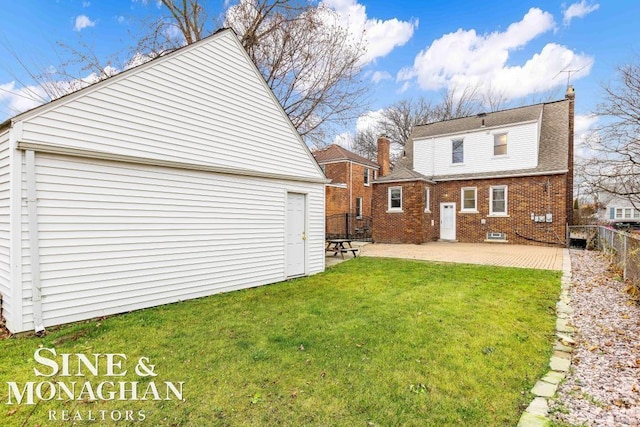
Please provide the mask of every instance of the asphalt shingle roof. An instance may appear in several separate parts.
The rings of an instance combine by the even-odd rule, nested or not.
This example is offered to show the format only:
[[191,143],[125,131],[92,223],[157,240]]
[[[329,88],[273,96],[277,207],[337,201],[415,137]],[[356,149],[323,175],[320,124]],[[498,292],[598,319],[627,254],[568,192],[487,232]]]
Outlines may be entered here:
[[350,161],[378,169],[380,167],[377,163],[350,151],[336,144],[332,144],[326,148],[312,152],[317,162],[320,164],[339,161]]
[[[526,169],[492,172],[438,176],[432,179],[437,181],[521,175],[533,175],[554,172],[565,172],[568,168],[569,136],[569,100],[563,100],[552,102],[522,107],[428,124],[415,126],[412,133],[412,140],[451,134],[457,134],[479,129],[484,121],[484,126],[488,128],[542,119],[540,134],[538,161],[537,167]],[[407,148],[407,155],[412,161],[413,157],[413,143],[408,143]]]

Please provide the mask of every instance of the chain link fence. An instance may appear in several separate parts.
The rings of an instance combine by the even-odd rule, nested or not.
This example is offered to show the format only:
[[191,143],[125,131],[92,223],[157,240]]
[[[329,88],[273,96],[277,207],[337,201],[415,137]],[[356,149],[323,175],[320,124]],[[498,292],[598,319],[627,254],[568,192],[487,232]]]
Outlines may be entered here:
[[640,234],[625,232],[602,226],[569,226],[567,234],[567,241],[570,247],[577,248],[596,249],[602,251],[610,256],[612,264],[620,269],[624,279],[633,282],[636,287],[640,286]]

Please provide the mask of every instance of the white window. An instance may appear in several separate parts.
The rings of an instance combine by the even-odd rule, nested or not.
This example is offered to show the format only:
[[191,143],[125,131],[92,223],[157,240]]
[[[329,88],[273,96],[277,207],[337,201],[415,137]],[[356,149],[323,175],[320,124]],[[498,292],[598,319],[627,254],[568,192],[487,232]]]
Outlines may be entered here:
[[430,205],[430,188],[426,187],[428,188],[425,188],[425,212],[431,212]]
[[633,208],[616,208],[615,211],[615,219],[639,219],[640,217],[640,211],[637,210]]
[[365,167],[364,169],[364,173],[363,177],[364,183],[365,186],[369,186],[370,179],[369,170],[369,169]]
[[495,134],[494,137],[494,156],[505,155],[507,154],[507,135],[506,133],[503,133],[499,134]]
[[503,216],[507,215],[507,209],[508,195],[507,186],[490,186],[490,215]]
[[461,190],[461,197],[462,201],[461,206],[461,212],[477,212],[477,187],[463,187]]
[[402,187],[390,187],[388,190],[388,211],[402,211]]
[[452,163],[455,164],[460,164],[464,162],[464,146],[463,141],[464,140],[461,139],[457,140],[452,140]]
[[361,197],[357,197],[356,199],[355,208],[356,216],[357,218],[361,218],[362,216],[362,210],[363,198]]

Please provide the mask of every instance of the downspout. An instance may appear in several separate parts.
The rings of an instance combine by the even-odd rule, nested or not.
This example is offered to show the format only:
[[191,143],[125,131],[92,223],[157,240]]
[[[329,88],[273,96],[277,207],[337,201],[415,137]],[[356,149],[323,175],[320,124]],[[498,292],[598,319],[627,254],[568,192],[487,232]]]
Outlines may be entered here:
[[40,265],[37,204],[35,153],[33,150],[27,150],[25,154],[27,201],[28,227],[30,258],[32,293],[32,304],[34,328],[37,335],[43,333],[45,329],[43,324],[42,313]]

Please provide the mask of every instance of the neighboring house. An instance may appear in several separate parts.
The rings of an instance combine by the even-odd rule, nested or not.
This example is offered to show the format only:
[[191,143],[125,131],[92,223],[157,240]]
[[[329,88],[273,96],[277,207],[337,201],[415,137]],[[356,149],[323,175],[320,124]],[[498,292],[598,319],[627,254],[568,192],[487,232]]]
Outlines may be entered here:
[[355,238],[360,238],[355,234],[364,235],[367,227],[370,231],[372,189],[371,183],[377,178],[380,166],[376,163],[365,158],[342,147],[334,144],[324,149],[313,152],[314,157],[331,182],[326,187],[326,217],[327,237],[346,237],[351,234]]
[[[411,140],[407,142],[406,155],[387,176],[383,174],[374,182],[373,203],[373,241],[395,243],[420,243],[436,240],[468,242],[495,242],[525,244],[565,244],[565,226],[572,223],[574,96],[573,88],[569,88],[565,100],[522,107],[423,125],[414,127]],[[382,139],[378,143],[386,147],[389,141]]]
[[10,331],[40,330],[44,327],[282,281],[287,278],[318,273],[324,270],[324,175],[288,117],[231,30],[222,30],[215,35],[10,119],[0,125],[0,289],[3,315]]
[[631,223],[640,222],[640,210],[636,209],[629,200],[609,193],[602,192],[598,194],[598,205],[602,207],[598,210],[598,220],[609,223]]

